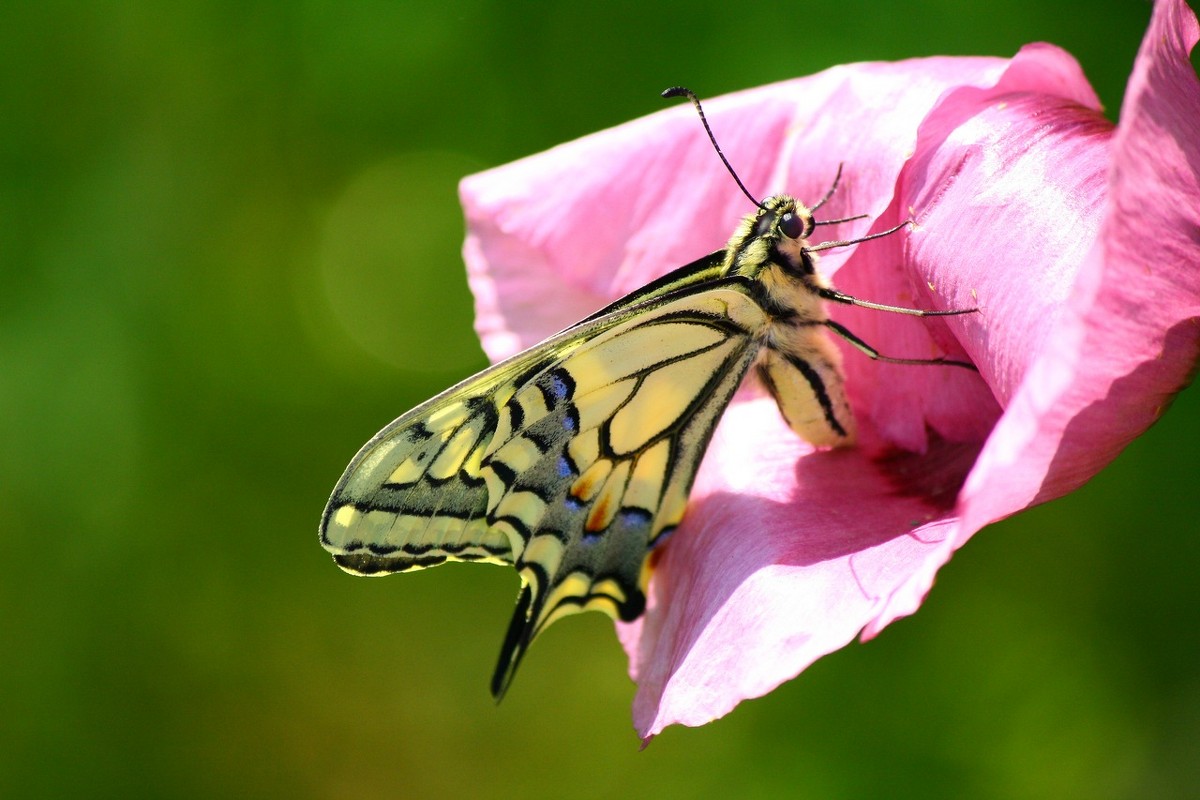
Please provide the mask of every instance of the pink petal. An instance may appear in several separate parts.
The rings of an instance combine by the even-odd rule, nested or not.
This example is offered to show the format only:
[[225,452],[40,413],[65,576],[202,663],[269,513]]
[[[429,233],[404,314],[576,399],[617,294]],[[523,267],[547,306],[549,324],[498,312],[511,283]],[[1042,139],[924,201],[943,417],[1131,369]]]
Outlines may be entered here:
[[956,483],[938,492],[934,486],[940,478],[960,475],[970,465],[978,445],[940,445],[937,452],[941,468],[921,467],[929,485],[925,494],[899,491],[911,461],[902,458],[881,467],[860,449],[817,452],[797,440],[782,423],[770,398],[731,406],[706,456],[706,464],[737,465],[737,470],[701,472],[686,525],[663,551],[652,585],[650,607],[642,620],[619,626],[622,643],[633,655],[638,691],[634,704],[635,727],[647,739],[669,724],[699,725],[725,714],[742,699],[764,695],[821,656],[845,645],[857,635],[863,624],[883,610],[894,587],[909,577],[909,566],[929,557],[944,535],[946,503],[953,503]]

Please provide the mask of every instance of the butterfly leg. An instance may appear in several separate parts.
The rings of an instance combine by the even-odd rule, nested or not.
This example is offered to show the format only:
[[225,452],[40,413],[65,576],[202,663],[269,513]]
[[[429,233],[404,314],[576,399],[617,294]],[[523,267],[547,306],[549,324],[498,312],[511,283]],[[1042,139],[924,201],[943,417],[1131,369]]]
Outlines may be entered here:
[[875,348],[868,344],[844,326],[832,320],[826,319],[823,324],[872,359],[884,363],[908,365],[941,365],[962,367],[974,371],[979,371],[972,363],[942,357],[931,359],[907,359],[884,356]]
[[979,312],[978,308],[955,309],[939,311],[918,309],[875,303],[857,298],[828,287],[813,287],[817,294],[826,300],[864,308],[921,317],[934,316],[954,316]]

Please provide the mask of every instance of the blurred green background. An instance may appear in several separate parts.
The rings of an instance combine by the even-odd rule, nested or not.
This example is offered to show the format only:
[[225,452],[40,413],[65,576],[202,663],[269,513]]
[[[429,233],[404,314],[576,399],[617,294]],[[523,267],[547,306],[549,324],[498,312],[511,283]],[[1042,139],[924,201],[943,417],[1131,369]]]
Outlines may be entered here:
[[817,71],[835,63],[937,54],[1013,54],[1025,41],[1052,40],[1075,53],[1113,117],[1150,10],[1142,1],[997,2],[988,7],[933,0],[821,4],[443,3],[6,3],[0,28],[0,494],[7,537],[0,594],[0,797],[679,797],[1160,797],[1200,792],[1199,493],[1195,490],[1200,398],[1186,391],[1166,418],[1080,493],[987,529],[946,567],[923,610],[868,644],[838,652],[774,693],[703,729],[671,728],[640,754],[628,720],[633,688],[608,619],[591,613],[559,625],[535,646],[507,700],[497,708],[485,689],[518,585],[511,570],[462,566],[371,582],[344,576],[317,545],[316,522],[330,489],[356,448],[393,416],[485,364],[474,338],[461,258],[457,178],[663,107],[659,90],[683,82],[706,96]]

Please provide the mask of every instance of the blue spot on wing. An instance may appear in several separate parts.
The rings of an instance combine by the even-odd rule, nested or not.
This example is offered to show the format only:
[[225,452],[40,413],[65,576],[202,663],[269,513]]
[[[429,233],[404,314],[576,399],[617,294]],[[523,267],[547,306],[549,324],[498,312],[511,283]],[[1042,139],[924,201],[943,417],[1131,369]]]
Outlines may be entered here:
[[560,455],[557,466],[557,473],[560,478],[566,478],[574,476],[576,474],[576,470],[570,460],[564,455]]
[[676,526],[666,526],[650,543],[652,547],[657,547],[665,543],[677,529]]
[[536,385],[542,394],[548,409],[554,410],[572,397],[575,389],[575,382],[567,371],[561,368],[553,370],[537,379]]
[[561,401],[567,399],[573,389],[569,378],[561,370],[557,370],[549,375],[550,386],[550,390],[556,400]]
[[621,509],[617,516],[618,521],[623,527],[634,528],[639,528],[648,526],[652,520],[652,514],[648,511],[644,509],[636,507],[627,507]]

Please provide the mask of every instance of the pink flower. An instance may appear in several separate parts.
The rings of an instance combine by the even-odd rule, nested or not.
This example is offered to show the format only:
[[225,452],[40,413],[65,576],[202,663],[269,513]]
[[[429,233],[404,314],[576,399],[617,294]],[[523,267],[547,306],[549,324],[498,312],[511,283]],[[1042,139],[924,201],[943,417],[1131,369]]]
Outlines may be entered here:
[[[836,239],[885,230],[912,215],[913,231],[826,253],[821,268],[845,292],[874,301],[927,308],[980,307],[978,315],[922,320],[855,308],[834,308],[831,315],[891,356],[969,358],[980,371],[889,365],[846,352],[847,387],[860,429],[859,448],[817,452],[789,432],[770,399],[744,390],[726,412],[699,473],[684,524],[661,552],[644,618],[617,627],[635,678],[634,725],[646,740],[670,724],[701,725],[791,679],[817,658],[917,610],[941,565],[982,526],[1080,487],[1156,419],[1190,378],[1200,347],[1200,87],[1187,55],[1198,36],[1196,18],[1182,0],[1159,0],[1131,76],[1119,126],[1106,121],[1076,61],[1055,46],[1030,44],[1011,59],[941,58],[836,67],[817,75],[710,100],[705,107],[724,150],[752,191],[819,199],[844,161],[844,183],[820,217],[867,213],[869,219],[818,230]],[[493,360],[525,347],[678,265],[720,248],[749,207],[711,149],[691,106],[681,105],[465,180],[460,189],[470,227],[465,248],[481,339]]]

